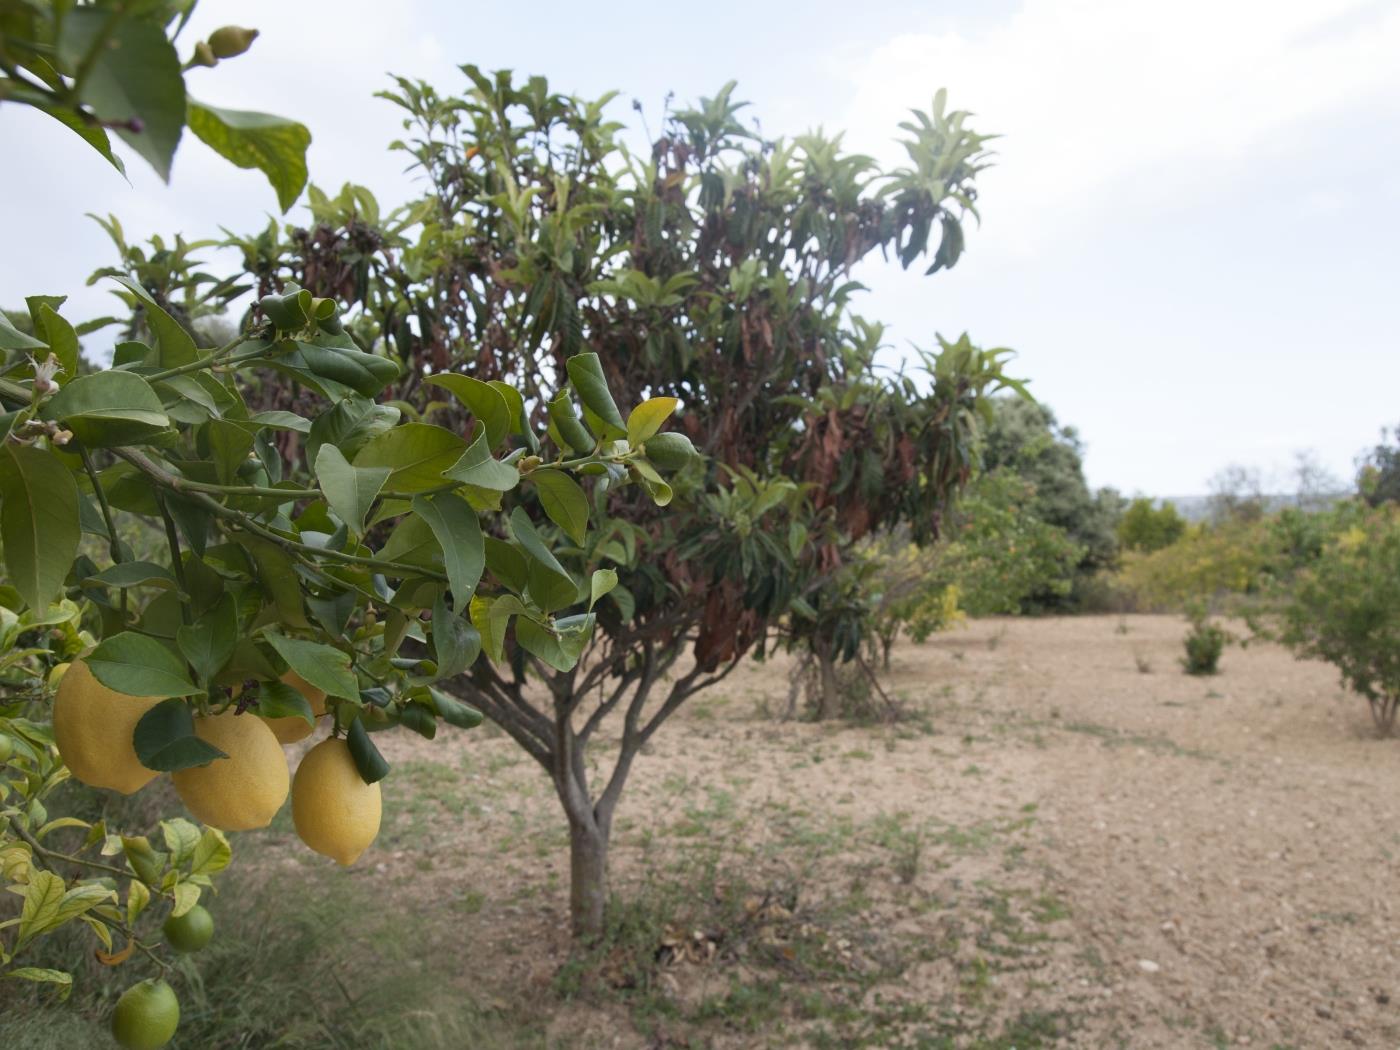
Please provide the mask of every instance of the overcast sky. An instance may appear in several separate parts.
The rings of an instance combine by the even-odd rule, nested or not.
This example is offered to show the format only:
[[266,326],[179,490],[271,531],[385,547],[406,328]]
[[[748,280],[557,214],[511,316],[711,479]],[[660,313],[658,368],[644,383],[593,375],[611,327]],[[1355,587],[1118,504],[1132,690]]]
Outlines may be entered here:
[[[998,165],[979,180],[984,221],[955,271],[927,279],[880,265],[860,275],[873,289],[859,311],[889,323],[895,345],[931,345],[936,331],[1015,348],[1035,394],[1082,434],[1090,483],[1159,495],[1203,493],[1212,474],[1233,461],[1256,467],[1283,489],[1294,452],[1311,448],[1336,475],[1351,477],[1353,457],[1400,415],[1400,0],[1043,0],[942,3],[728,2],[672,7],[622,0],[591,7],[547,1],[529,6],[376,0],[203,0],[183,48],[227,21],[263,30],[250,54],[189,76],[193,95],[215,104],[294,115],[312,128],[311,178],[331,190],[355,180],[395,204],[411,191],[400,156],[382,149],[400,130],[393,106],[371,97],[393,70],[454,90],[465,86],[459,62],[547,75],[556,89],[587,96],[618,88],[617,118],[631,120],[630,101],[638,98],[655,121],[667,90],[688,102],[734,78],[768,136],[845,128],[850,146],[897,162],[897,122],[946,85],[952,107],[975,111],[978,130],[1000,133]],[[11,307],[29,293],[71,294],[76,317],[106,312],[102,292],[83,287],[87,274],[114,257],[85,211],[117,213],[132,237],[181,231],[192,237],[261,228],[276,199],[258,175],[233,169],[187,135],[169,188],[133,159],[129,185],[68,131],[27,110],[0,106],[0,141],[27,147],[9,152],[4,171],[6,251],[0,254],[0,301]]]

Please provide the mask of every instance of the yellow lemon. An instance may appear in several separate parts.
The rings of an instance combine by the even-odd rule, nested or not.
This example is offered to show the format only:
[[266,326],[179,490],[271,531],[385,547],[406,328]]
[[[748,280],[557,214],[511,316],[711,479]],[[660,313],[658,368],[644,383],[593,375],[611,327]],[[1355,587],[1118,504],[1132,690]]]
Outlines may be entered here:
[[267,826],[286,799],[290,787],[287,762],[275,735],[261,719],[250,715],[237,715],[230,709],[220,714],[195,719],[195,735],[225,752],[227,759],[216,759],[207,765],[179,770],[171,776],[180,797],[192,814],[202,822],[226,831],[248,830]]
[[308,847],[346,866],[351,865],[374,840],[379,830],[381,817],[381,791],[378,783],[366,784],[360,776],[344,739],[328,738],[309,750],[297,767],[292,790],[293,819],[298,835]]
[[[282,744],[290,744],[304,739],[313,732],[314,727],[298,716],[270,718],[264,720]],[[305,697],[309,703],[315,718],[319,718],[326,713],[326,693],[312,685],[293,671],[289,670],[279,679],[284,683],[293,687]]]
[[53,703],[53,727],[58,751],[74,777],[89,786],[112,789],[130,795],[158,776],[157,772],[142,765],[135,752],[132,739],[137,723],[148,710],[160,702],[159,698],[130,696],[108,688],[98,681],[84,662],[80,660],[72,663],[62,677]]

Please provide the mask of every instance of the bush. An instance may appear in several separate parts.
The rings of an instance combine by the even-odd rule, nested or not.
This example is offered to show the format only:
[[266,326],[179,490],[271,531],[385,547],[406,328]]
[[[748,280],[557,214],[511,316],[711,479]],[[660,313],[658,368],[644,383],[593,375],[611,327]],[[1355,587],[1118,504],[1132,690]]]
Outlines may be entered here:
[[1157,507],[1152,499],[1141,497],[1133,500],[1120,521],[1117,530],[1118,540],[1122,548],[1150,553],[1167,547],[1176,542],[1186,531],[1187,523],[1178,513],[1174,504],[1168,501]]
[[1181,662],[1187,674],[1202,676],[1217,674],[1219,662],[1229,638],[1228,632],[1217,624],[1213,623],[1204,611],[1196,611],[1191,616],[1192,629],[1183,642],[1186,654]]
[[1143,610],[1179,610],[1194,602],[1206,602],[1226,596],[1258,593],[1272,562],[1271,555],[1278,541],[1266,522],[1231,522],[1223,524],[1190,526],[1175,543],[1149,553],[1131,552],[1124,557],[1119,582]]
[[1345,683],[1366,698],[1378,730],[1383,734],[1391,731],[1400,697],[1400,507],[1390,503],[1364,514],[1351,513],[1346,527],[1337,529],[1311,565],[1299,571],[1277,614],[1277,637],[1300,657],[1321,658],[1337,666]]

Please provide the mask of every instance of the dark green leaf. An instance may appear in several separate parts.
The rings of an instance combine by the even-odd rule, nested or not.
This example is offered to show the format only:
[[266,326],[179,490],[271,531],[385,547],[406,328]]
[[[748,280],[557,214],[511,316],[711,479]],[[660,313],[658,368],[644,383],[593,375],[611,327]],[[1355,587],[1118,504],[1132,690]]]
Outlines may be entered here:
[[442,720],[457,728],[470,729],[479,726],[483,720],[483,714],[475,708],[433,687],[429,687],[429,691],[435,711]]
[[376,783],[388,775],[389,766],[366,732],[362,719],[357,718],[351,725],[347,733],[347,745],[362,780],[368,784]]
[[176,587],[176,581],[170,570],[156,563],[141,561],[120,562],[87,578],[84,582],[120,588],[130,588],[140,586],[153,586],[165,589],[172,589]]
[[220,671],[232,656],[238,639],[238,622],[236,606],[232,595],[225,594],[218,603],[194,624],[180,626],[176,632],[176,640],[180,651],[202,681],[208,682]]
[[61,592],[62,586],[77,553],[81,537],[78,488],[68,468],[58,456],[48,450],[6,442],[0,445],[0,538],[3,542],[5,574],[32,610],[43,611]]
[[512,532],[516,540],[524,549],[528,557],[529,596],[542,609],[548,612],[573,604],[578,600],[578,585],[550,552],[523,509],[516,507],[510,518]]
[[141,284],[123,275],[112,275],[114,279],[129,291],[138,300],[145,312],[147,323],[156,338],[160,365],[166,368],[181,366],[196,361],[199,355],[192,336],[184,327],[169,314]]
[[519,471],[515,466],[492,458],[484,429],[475,438],[460,457],[444,472],[447,478],[492,491],[509,491],[519,483]]
[[357,536],[363,534],[365,517],[391,473],[390,467],[357,467],[352,465],[334,444],[323,444],[318,449],[315,464],[317,482],[331,508]]
[[298,689],[279,681],[265,681],[258,685],[257,714],[265,718],[299,717],[314,727],[315,721],[314,713],[306,697]]
[[195,735],[193,716],[187,703],[178,699],[168,699],[154,706],[142,716],[135,729],[132,742],[138,758],[146,768],[166,772],[207,765],[214,760],[228,758],[227,754]]

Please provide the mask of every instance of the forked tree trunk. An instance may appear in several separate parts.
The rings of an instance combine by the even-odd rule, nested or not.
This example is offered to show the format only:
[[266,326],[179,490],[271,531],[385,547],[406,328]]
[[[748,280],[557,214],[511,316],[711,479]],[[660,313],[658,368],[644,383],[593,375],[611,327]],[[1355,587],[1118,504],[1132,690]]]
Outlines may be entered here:
[[1397,705],[1400,701],[1400,697],[1387,696],[1376,699],[1371,699],[1370,704],[1371,713],[1379,735],[1383,737],[1388,736],[1392,731],[1397,711]]

